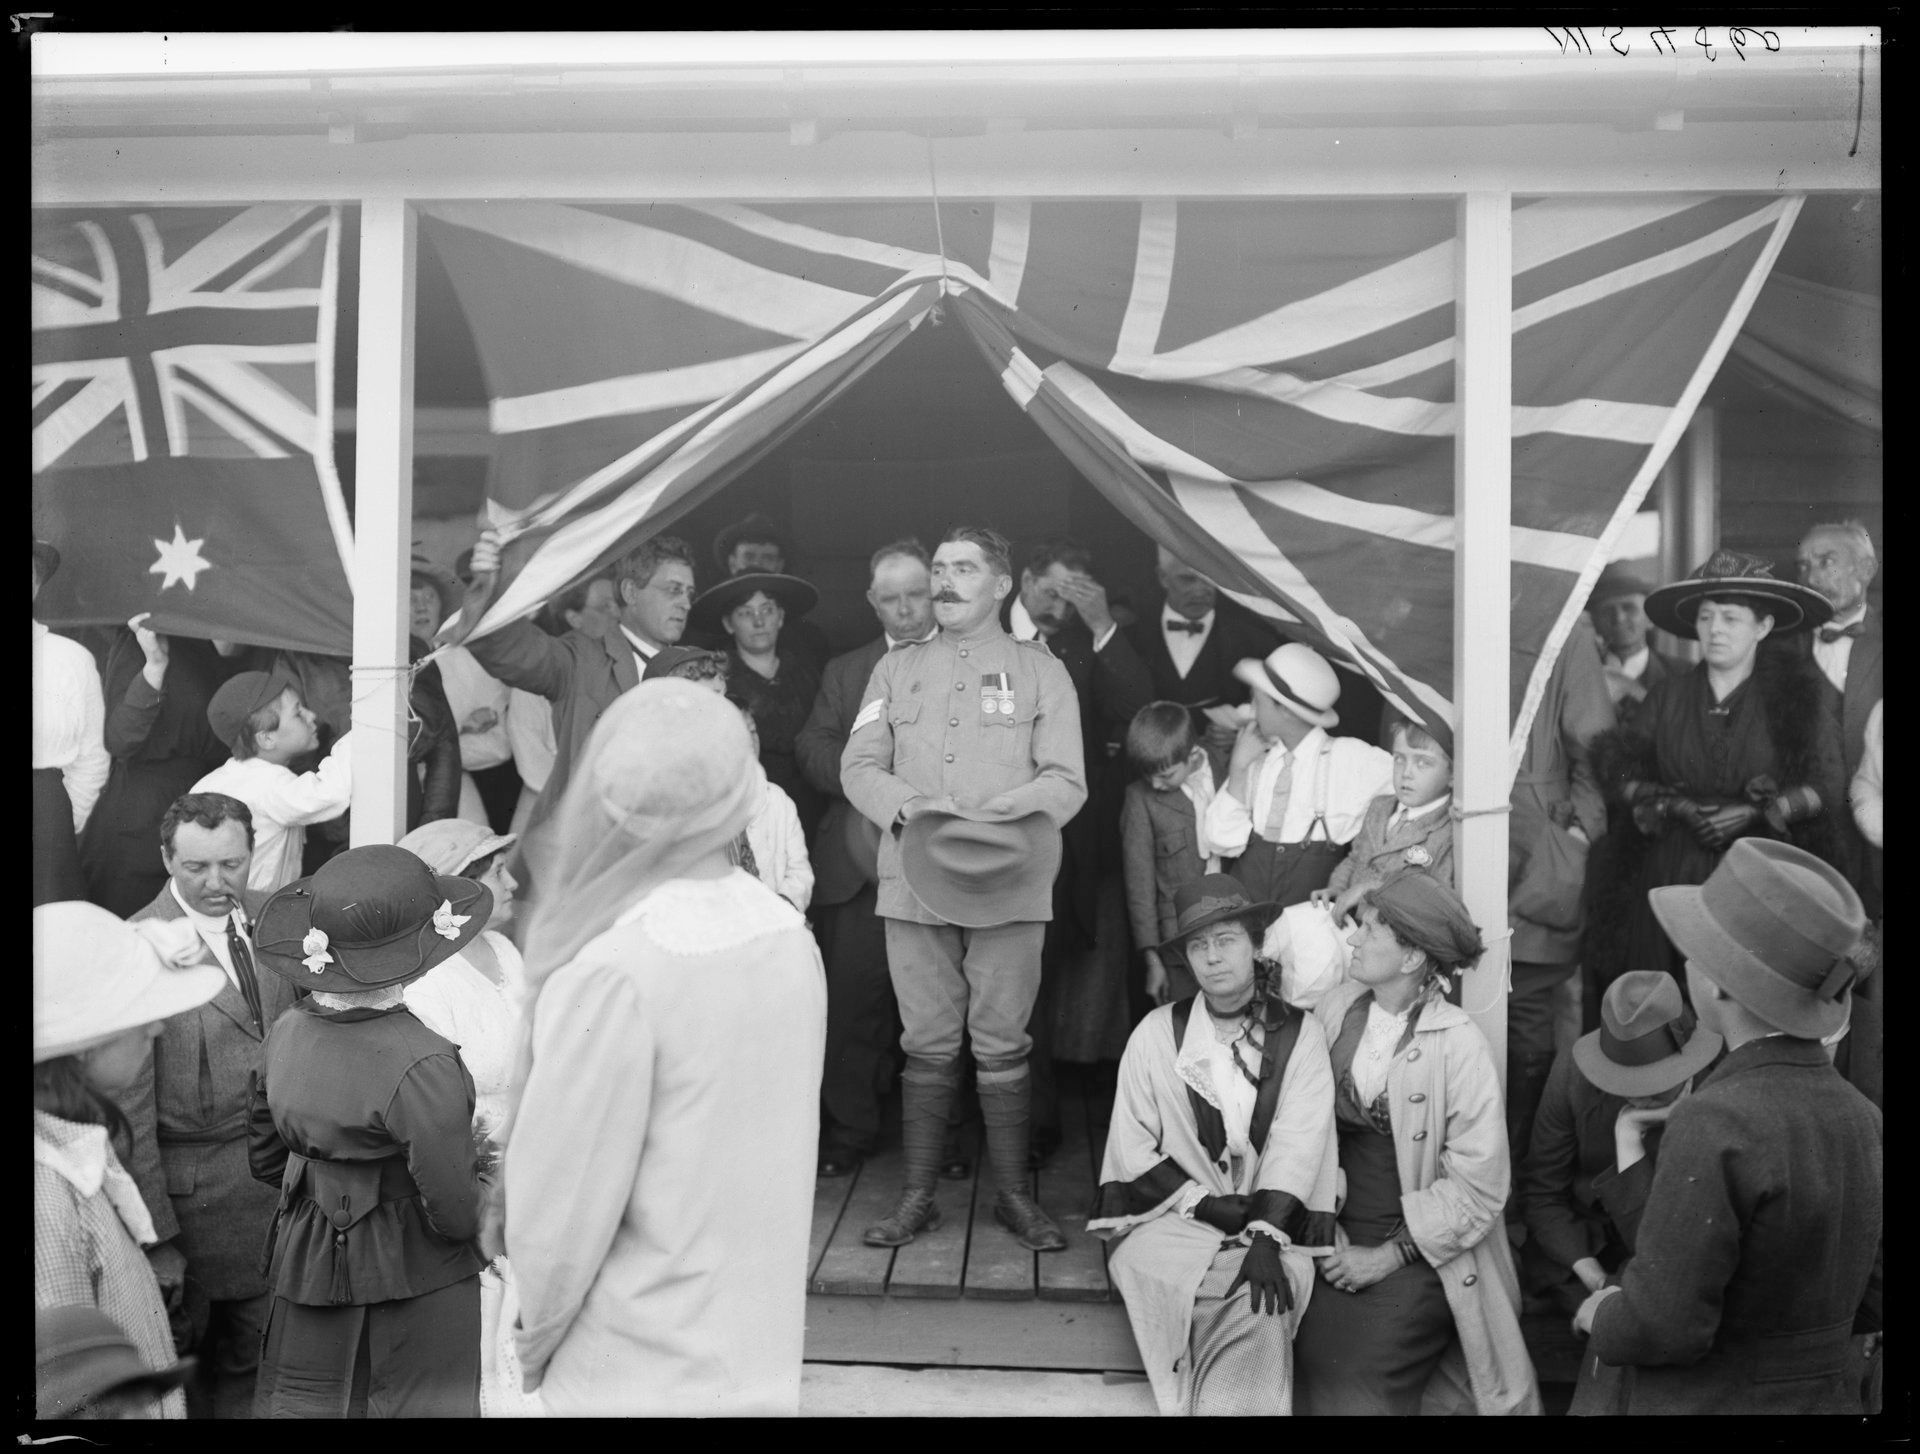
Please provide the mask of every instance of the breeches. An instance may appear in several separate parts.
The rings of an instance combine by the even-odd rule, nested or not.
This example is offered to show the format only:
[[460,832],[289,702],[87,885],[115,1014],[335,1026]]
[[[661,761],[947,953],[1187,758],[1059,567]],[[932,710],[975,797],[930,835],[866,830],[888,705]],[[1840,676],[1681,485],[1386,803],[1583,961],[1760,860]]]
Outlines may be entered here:
[[886,919],[886,942],[889,969],[903,1025],[902,1048],[910,1056],[949,1061],[960,1054],[963,1032],[970,1037],[975,1058],[983,1062],[1018,1061],[1027,1056],[1031,1042],[1026,1028],[1040,984],[1041,955],[1046,926],[1044,922],[1020,922],[978,929]]
[[414,1298],[364,1305],[306,1306],[274,1296],[258,1377],[254,1415],[263,1418],[318,1418],[477,1417],[480,1371],[480,1284],[478,1274]]

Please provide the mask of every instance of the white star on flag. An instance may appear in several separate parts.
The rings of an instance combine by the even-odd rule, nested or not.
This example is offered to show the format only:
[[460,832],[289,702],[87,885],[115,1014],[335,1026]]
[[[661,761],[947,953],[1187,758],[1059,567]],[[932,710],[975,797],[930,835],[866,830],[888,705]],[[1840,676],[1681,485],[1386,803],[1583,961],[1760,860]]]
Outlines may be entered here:
[[180,524],[176,522],[175,535],[171,542],[155,538],[153,543],[159,553],[156,563],[149,568],[149,573],[163,575],[161,590],[183,582],[190,592],[194,589],[198,573],[211,568],[210,563],[199,553],[205,538],[187,540]]

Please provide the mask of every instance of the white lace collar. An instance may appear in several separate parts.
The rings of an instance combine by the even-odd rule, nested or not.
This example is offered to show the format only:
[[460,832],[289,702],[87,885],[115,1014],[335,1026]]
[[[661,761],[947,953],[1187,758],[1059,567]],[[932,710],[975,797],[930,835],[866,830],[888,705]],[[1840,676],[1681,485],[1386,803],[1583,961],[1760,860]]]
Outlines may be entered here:
[[706,880],[675,879],[661,885],[618,917],[613,927],[638,923],[658,945],[675,954],[696,955],[719,953],[774,932],[804,926],[804,916],[755,878],[737,867],[723,877]]

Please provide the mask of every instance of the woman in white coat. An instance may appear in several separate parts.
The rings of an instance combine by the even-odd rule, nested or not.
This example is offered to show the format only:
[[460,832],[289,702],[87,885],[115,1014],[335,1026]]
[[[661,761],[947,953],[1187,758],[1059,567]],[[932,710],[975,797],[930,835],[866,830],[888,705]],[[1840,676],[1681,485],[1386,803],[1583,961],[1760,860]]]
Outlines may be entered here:
[[1518,1328],[1519,1290],[1501,1218],[1512,1181],[1502,1095],[1485,1039],[1464,1011],[1444,998],[1447,977],[1472,965],[1484,950],[1479,934],[1458,895],[1417,868],[1394,874],[1363,897],[1349,978],[1315,1007],[1330,1047],[1343,1197],[1335,1252],[1319,1260],[1323,1285],[1306,1310],[1294,1345],[1299,1411],[1306,1414],[1539,1413],[1537,1380]]
[[765,785],[739,712],[723,698],[687,681],[648,680],[618,698],[596,725],[557,814],[533,836],[530,855],[543,892],[527,942],[532,1037],[506,1150],[506,1241],[522,1300],[516,1344],[528,1387],[538,1386],[548,1413],[575,1415],[793,1415],[798,1409],[806,1266],[824,1048],[825,980],[819,953],[800,913],[730,861],[729,846],[752,816]]

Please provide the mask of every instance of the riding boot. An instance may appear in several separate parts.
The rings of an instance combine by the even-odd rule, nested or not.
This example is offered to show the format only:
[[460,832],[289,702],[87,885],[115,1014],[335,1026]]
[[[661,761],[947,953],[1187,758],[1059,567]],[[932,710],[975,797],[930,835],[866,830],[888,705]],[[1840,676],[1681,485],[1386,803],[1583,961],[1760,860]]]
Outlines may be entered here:
[[1031,1081],[1024,1058],[1013,1063],[979,1061],[977,1079],[988,1157],[997,1188],[995,1216],[1024,1246],[1037,1251],[1059,1250],[1067,1246],[1065,1237],[1030,1195],[1031,1175],[1028,1164],[1031,1094]]
[[954,1095],[956,1061],[909,1056],[902,1077],[902,1140],[906,1166],[901,1196],[893,1212],[863,1232],[863,1241],[873,1246],[899,1246],[911,1241],[919,1231],[938,1228],[941,1214],[933,1199],[945,1135],[948,1110]]

